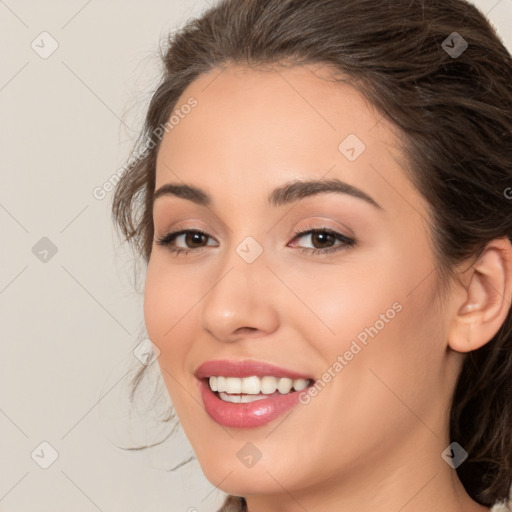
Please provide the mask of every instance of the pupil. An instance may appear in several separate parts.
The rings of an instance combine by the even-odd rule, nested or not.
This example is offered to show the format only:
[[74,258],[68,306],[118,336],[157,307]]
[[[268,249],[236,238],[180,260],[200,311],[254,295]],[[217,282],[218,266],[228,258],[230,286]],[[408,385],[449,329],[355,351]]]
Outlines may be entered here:
[[325,244],[329,245],[333,240],[333,235],[329,233],[314,233],[313,235],[313,239],[314,241],[315,237],[320,240],[320,247],[318,247],[314,242],[313,245],[317,248],[324,248]]
[[187,239],[186,241],[189,246],[191,245],[198,244],[200,245],[202,240],[201,239],[204,235],[200,233],[188,233],[186,237]]

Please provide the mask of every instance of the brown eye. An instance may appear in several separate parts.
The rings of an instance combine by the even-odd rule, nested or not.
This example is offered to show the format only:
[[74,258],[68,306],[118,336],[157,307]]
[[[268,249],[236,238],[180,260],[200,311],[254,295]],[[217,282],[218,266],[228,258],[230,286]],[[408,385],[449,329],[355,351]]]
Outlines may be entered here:
[[190,231],[183,236],[185,236],[184,240],[186,246],[191,248],[199,246],[201,246],[202,242],[204,242],[207,237],[208,236],[200,232],[196,232]]
[[331,233],[323,232],[316,232],[311,234],[312,245],[316,248],[322,249],[323,248],[329,247],[336,241],[335,237]]
[[[355,240],[335,231],[324,228],[318,228],[320,229],[299,230],[295,235],[294,241],[302,239],[309,240],[309,244],[307,243],[298,247],[300,251],[309,252],[315,254],[333,252],[355,245]],[[298,243],[294,242],[294,246],[298,246]]]
[[157,244],[168,248],[171,252],[180,253],[182,252],[187,253],[192,250],[197,249],[201,249],[207,245],[216,245],[215,243],[209,244],[208,242],[213,241],[212,237],[206,233],[199,230],[182,230],[166,234],[156,240]]

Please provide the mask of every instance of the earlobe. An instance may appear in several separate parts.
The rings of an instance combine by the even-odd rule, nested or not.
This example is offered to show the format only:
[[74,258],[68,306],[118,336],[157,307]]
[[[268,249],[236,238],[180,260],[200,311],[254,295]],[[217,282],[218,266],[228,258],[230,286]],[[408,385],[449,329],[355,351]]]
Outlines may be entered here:
[[490,241],[467,273],[463,301],[460,305],[451,325],[448,340],[449,347],[453,350],[459,352],[467,352],[475,350],[483,346],[493,338],[502,326],[511,309],[512,293],[512,244],[508,238],[501,238]]

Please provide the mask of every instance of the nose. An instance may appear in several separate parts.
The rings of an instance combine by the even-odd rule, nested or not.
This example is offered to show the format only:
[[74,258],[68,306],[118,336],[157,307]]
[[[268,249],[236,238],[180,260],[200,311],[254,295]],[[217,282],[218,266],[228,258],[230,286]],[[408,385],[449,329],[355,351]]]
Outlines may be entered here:
[[226,259],[214,283],[202,302],[202,328],[219,341],[232,342],[248,337],[255,338],[273,333],[279,327],[278,303],[279,292],[275,288],[280,283],[267,267],[265,261],[264,253],[251,263],[245,261],[233,249]]

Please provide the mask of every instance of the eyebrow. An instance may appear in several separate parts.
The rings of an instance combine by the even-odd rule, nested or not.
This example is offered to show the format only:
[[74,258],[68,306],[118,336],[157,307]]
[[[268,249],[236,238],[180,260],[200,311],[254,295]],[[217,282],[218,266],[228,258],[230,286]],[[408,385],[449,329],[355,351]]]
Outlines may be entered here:
[[[336,193],[345,194],[363,200],[378,209],[383,210],[382,206],[375,201],[372,197],[363,191],[336,178],[325,180],[292,181],[276,188],[271,192],[268,198],[269,205],[274,206],[280,206],[298,201],[302,199],[322,193]],[[211,197],[203,190],[195,186],[183,184],[178,184],[168,183],[159,188],[153,195],[153,203],[159,198],[165,196],[173,196],[189,200],[199,205],[206,206],[210,205],[212,201]]]

